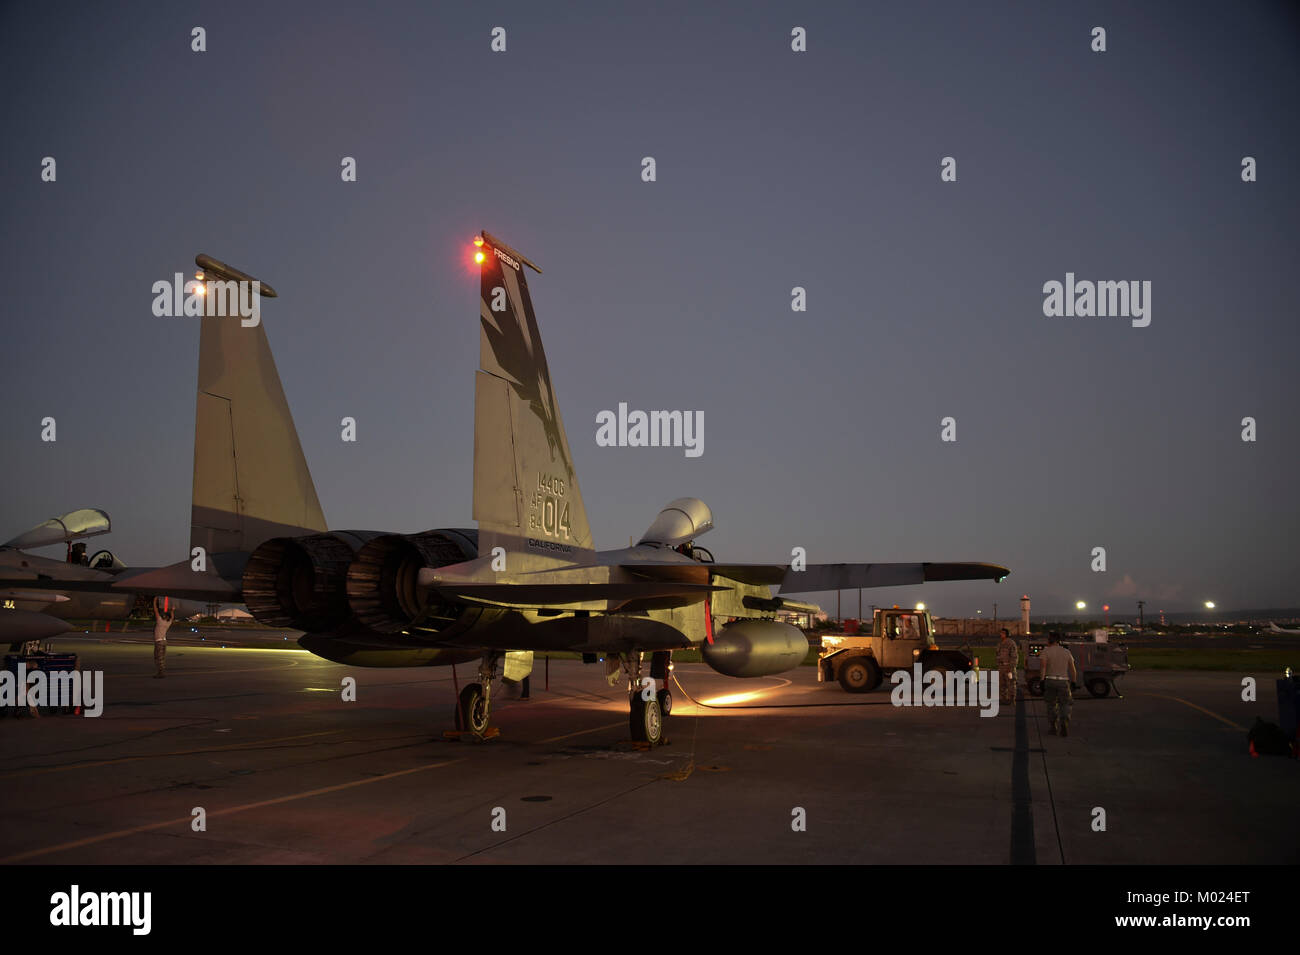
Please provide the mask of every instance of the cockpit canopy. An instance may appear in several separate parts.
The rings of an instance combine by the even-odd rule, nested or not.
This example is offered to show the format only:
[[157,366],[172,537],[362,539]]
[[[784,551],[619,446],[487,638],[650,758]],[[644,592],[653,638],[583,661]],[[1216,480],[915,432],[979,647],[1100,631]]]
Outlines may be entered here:
[[639,544],[651,543],[674,547],[692,540],[713,528],[711,511],[704,502],[696,498],[680,498],[671,502],[661,510],[655,520],[642,537]]
[[111,521],[106,511],[94,508],[86,508],[69,512],[59,517],[49,519],[5,543],[3,547],[23,549],[37,548],[108,533],[111,529]]

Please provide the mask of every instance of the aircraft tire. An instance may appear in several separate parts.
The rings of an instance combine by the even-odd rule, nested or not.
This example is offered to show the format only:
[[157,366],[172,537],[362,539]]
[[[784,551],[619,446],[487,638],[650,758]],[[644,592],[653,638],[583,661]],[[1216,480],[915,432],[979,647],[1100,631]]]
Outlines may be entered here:
[[629,725],[632,740],[636,742],[646,742],[653,746],[661,742],[663,730],[663,715],[657,699],[643,700],[639,691],[631,694]]
[[458,728],[464,731],[468,731],[481,735],[486,732],[489,722],[484,706],[483,690],[481,684],[473,683],[466,685],[461,691],[458,717]]

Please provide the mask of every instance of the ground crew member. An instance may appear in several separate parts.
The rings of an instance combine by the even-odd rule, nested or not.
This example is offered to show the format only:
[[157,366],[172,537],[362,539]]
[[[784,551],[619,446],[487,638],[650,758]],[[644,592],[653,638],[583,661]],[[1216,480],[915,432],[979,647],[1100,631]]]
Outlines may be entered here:
[[1054,631],[1048,637],[1049,645],[1039,655],[1051,735],[1059,735],[1063,737],[1068,736],[1068,725],[1072,701],[1072,684],[1078,681],[1078,673],[1075,661],[1070,651],[1060,645],[1060,634]]
[[160,598],[155,598],[153,607],[155,616],[154,639],[154,660],[156,667],[154,678],[165,678],[166,635],[169,628],[174,619],[174,611],[164,613],[160,612]]
[[1003,627],[996,653],[997,664],[1000,675],[1000,703],[1014,703],[1016,695],[1016,678],[1018,658],[1018,649],[1014,641],[1010,639],[1009,630]]

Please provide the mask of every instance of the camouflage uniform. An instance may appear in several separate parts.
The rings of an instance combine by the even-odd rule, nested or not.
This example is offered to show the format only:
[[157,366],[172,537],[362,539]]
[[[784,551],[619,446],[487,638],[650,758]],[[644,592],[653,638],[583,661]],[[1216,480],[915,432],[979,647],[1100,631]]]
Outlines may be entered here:
[[1018,657],[1018,649],[1013,639],[1000,639],[997,646],[996,655],[997,664],[1000,675],[1000,702],[1005,703],[1014,703],[1016,694],[1016,680]]
[[1040,655],[1045,699],[1051,734],[1067,735],[1072,702],[1072,683],[1078,680],[1078,671],[1072,654],[1059,644],[1050,644]]
[[160,615],[155,608],[154,647],[154,660],[156,668],[155,678],[165,678],[166,636],[175,614]]

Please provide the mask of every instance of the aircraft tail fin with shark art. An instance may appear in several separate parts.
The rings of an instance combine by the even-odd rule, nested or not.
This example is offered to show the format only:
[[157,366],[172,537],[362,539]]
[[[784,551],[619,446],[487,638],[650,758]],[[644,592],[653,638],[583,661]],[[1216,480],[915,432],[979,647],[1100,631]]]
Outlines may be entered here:
[[474,241],[481,277],[480,328],[480,370],[476,374],[473,515],[479,526],[479,553],[488,554],[498,545],[512,555],[528,555],[525,570],[556,562],[585,562],[593,553],[593,541],[527,285],[525,267],[541,272],[532,262],[485,231]]

